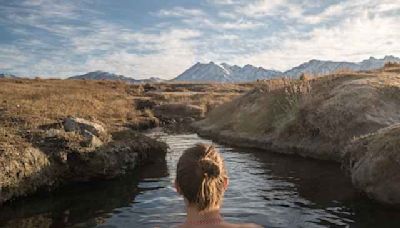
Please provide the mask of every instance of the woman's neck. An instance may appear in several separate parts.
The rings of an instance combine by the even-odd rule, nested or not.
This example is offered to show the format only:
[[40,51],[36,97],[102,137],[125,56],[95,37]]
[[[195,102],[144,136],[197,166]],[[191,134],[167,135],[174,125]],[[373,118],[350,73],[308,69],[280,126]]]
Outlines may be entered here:
[[222,215],[221,217],[219,208],[216,208],[210,209],[206,211],[199,211],[197,208],[189,206],[187,208],[187,218],[186,223],[197,223],[202,224],[207,223],[214,224],[222,222]]

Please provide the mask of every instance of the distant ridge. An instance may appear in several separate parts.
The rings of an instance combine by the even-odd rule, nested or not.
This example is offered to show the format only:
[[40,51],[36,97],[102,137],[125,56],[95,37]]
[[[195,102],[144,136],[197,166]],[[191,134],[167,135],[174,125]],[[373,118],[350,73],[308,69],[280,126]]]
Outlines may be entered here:
[[0,74],[0,78],[2,78],[15,79],[20,78],[12,74],[8,74],[2,73]]
[[314,59],[293,68],[283,73],[286,76],[293,77],[297,77],[304,73],[315,75],[322,75],[332,73],[338,70],[345,69],[356,71],[364,71],[382,68],[386,62],[400,62],[400,58],[393,56],[389,55],[381,59],[377,59],[373,57],[367,59],[360,62],[340,62],[330,61],[316,60]]
[[71,80],[77,80],[81,79],[82,80],[103,80],[118,81],[122,81],[128,83],[134,84],[135,83],[155,83],[162,82],[165,80],[156,77],[152,77],[148,79],[143,79],[139,80],[124,76],[102,71],[93,71],[95,72],[91,72],[81,75],[73,76],[66,79]]

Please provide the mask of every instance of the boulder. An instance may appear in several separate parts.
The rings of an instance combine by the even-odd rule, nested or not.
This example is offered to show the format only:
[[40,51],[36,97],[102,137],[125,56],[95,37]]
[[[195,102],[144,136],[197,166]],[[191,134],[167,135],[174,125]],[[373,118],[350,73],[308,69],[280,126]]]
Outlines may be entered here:
[[82,118],[73,117],[69,117],[64,119],[63,125],[66,132],[71,132],[73,131],[78,132],[83,135],[85,131],[87,131],[98,137],[103,137],[107,135],[107,133],[104,127],[101,123],[88,121]]
[[380,130],[374,133],[356,139],[346,148],[343,165],[349,170],[353,184],[356,187],[367,194],[371,198],[383,203],[393,205],[400,206],[400,123]]

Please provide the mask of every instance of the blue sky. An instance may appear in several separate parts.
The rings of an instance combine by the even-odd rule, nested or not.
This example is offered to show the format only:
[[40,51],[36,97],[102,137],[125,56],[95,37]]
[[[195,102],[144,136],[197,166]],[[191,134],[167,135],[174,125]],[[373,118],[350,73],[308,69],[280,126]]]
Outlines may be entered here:
[[176,76],[196,62],[223,62],[240,65],[251,64],[269,69],[285,70],[311,59],[321,59],[359,61],[370,56],[381,57],[388,55],[400,56],[400,0],[353,0],[349,1],[327,0],[172,0],[0,0],[0,71],[20,75],[50,77],[65,77],[97,70],[102,70],[136,78],[145,78],[154,76],[168,79]]

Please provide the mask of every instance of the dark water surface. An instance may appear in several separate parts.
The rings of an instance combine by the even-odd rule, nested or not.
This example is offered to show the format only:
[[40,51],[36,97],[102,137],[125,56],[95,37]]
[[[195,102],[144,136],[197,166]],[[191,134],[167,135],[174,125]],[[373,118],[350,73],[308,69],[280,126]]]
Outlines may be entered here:
[[[224,157],[230,178],[230,186],[226,194],[222,212],[226,220],[233,222],[254,222],[269,227],[400,227],[400,211],[384,208],[359,195],[352,187],[350,181],[341,171],[339,165],[330,163],[254,150],[232,148],[216,144]],[[50,194],[44,193],[15,202],[0,209],[0,226],[10,227],[170,227],[184,220],[183,200],[174,192],[173,185],[176,162],[183,150],[199,142],[211,143],[211,141],[203,139],[194,134],[170,135],[160,132],[150,134],[167,142],[170,147],[166,164],[144,167],[134,173],[115,180],[87,184],[71,185]]]

